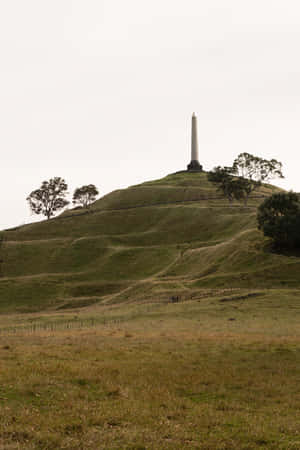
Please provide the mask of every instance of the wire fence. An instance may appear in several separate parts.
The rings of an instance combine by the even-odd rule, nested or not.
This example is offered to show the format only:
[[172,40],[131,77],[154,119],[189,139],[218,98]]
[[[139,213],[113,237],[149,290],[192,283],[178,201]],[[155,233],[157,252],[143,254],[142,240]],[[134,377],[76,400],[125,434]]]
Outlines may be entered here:
[[42,332],[53,333],[60,331],[77,330],[91,328],[116,325],[120,324],[129,320],[128,316],[123,318],[97,318],[77,319],[66,321],[37,322],[29,324],[21,325],[15,325],[0,327],[0,336],[16,335],[29,334],[37,334]]
[[4,276],[3,275],[3,264],[4,260],[3,259],[3,255],[1,251],[3,247],[4,239],[4,235],[0,235],[0,277]]

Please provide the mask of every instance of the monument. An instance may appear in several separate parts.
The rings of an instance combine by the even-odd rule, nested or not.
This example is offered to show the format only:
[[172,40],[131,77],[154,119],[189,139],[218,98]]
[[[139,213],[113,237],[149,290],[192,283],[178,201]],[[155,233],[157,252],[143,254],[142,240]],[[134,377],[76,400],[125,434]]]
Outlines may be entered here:
[[193,113],[192,120],[192,124],[191,145],[191,161],[187,168],[188,171],[202,171],[203,169],[202,165],[199,162],[198,147],[198,143],[197,122],[197,118],[195,114],[196,113]]

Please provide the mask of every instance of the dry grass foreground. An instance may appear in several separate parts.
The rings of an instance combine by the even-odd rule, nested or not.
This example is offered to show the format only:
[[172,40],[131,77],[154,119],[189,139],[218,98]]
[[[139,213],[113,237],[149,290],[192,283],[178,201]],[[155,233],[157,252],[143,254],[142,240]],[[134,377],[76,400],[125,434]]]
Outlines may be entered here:
[[[211,291],[197,299],[176,303],[127,304],[112,306],[96,306],[81,311],[28,315],[1,316],[0,355],[1,359],[0,382],[0,449],[240,449],[300,449],[299,421],[300,417],[299,383],[300,379],[300,331],[299,326],[300,290],[228,291]],[[70,326],[80,320],[83,328]],[[92,318],[93,326],[85,327]]]

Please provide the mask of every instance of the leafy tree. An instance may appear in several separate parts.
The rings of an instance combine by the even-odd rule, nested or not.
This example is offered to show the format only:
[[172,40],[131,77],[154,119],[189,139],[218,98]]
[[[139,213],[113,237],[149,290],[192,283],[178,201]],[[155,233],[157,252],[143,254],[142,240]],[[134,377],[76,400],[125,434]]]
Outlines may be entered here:
[[208,173],[208,180],[217,185],[217,190],[222,192],[227,199],[232,203],[234,199],[239,200],[244,198],[243,182],[242,179],[232,176],[232,167],[222,167],[218,166],[212,171]]
[[222,183],[232,178],[231,175],[231,167],[224,167],[218,166],[214,168],[213,171],[208,172],[208,180],[214,183],[219,184],[217,183]]
[[41,187],[31,192],[27,198],[31,211],[36,214],[41,214],[45,215],[49,219],[54,215],[56,211],[62,209],[70,203],[66,200],[67,190],[67,185],[64,179],[59,177],[55,177],[47,181],[43,181]]
[[300,248],[300,205],[298,195],[292,192],[286,193],[277,193],[266,199],[259,207],[257,217],[259,229],[263,230],[264,235],[272,238],[276,247],[289,248]]
[[275,159],[267,160],[245,152],[238,155],[233,164],[231,173],[239,177],[244,180],[240,186],[243,187],[245,204],[246,204],[251,193],[260,187],[263,182],[267,182],[275,178],[284,178],[282,171],[282,164]]
[[75,204],[83,206],[84,208],[88,208],[91,203],[95,201],[96,198],[99,193],[95,185],[91,184],[90,185],[86,185],[76,189],[73,195],[73,204]]

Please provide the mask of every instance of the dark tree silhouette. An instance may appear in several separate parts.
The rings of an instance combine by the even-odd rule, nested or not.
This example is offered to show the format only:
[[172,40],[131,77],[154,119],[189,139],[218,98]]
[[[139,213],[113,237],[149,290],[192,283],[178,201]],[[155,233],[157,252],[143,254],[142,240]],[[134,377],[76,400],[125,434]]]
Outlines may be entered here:
[[95,185],[91,184],[90,185],[86,185],[76,189],[73,195],[73,204],[83,206],[81,207],[88,208],[91,203],[95,201],[97,196],[99,193]]
[[27,198],[31,211],[36,214],[43,214],[49,219],[58,211],[62,209],[70,203],[66,200],[67,190],[67,185],[65,182],[65,180],[59,177],[55,177],[47,181],[43,181],[41,187],[31,192]]
[[231,204],[234,199],[239,200],[244,199],[245,196],[244,191],[244,184],[242,179],[232,176],[231,171],[232,173],[232,167],[222,167],[218,166],[212,171],[208,173],[208,180],[215,184],[217,187],[217,191],[221,191]]
[[292,192],[284,193],[275,193],[264,201],[259,207],[257,217],[259,229],[263,230],[264,235],[272,238],[276,247],[283,248],[300,248],[300,205],[298,195]]

